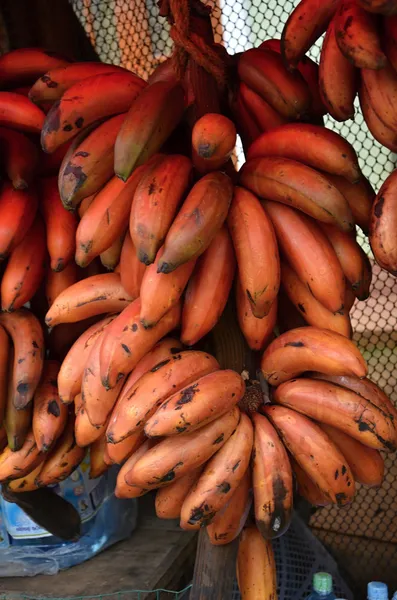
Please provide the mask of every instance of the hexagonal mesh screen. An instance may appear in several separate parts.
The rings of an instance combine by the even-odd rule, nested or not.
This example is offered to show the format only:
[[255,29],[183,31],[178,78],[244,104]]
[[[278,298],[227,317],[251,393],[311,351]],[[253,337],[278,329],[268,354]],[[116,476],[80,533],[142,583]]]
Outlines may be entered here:
[[[359,486],[355,501],[349,508],[339,509],[334,507],[318,509],[311,517],[311,525],[316,534],[334,554],[350,576],[352,583],[356,585],[376,577],[388,582],[392,589],[397,589],[397,572],[392,566],[397,556],[397,464],[393,455],[386,458],[387,476],[381,489],[364,489]],[[155,0],[71,0],[74,8],[101,60],[123,65],[147,78],[156,65],[171,54],[172,46],[165,21],[159,17]],[[353,313],[354,338],[369,363],[370,377],[381,386],[397,405],[397,327],[397,281],[375,265],[370,301],[356,303]],[[283,26],[295,3],[285,0],[218,0],[207,2],[213,9],[212,16],[216,42],[222,42],[231,54],[259,45],[261,41],[273,37],[280,37]],[[396,156],[373,139],[358,107],[354,122],[338,123],[329,118],[325,121],[327,126],[338,131],[352,143],[358,154],[361,168],[376,190],[395,167]],[[318,61],[321,44],[317,43],[310,51],[311,57]],[[365,236],[360,235],[362,245],[372,258]],[[240,151],[239,161],[244,160]]]

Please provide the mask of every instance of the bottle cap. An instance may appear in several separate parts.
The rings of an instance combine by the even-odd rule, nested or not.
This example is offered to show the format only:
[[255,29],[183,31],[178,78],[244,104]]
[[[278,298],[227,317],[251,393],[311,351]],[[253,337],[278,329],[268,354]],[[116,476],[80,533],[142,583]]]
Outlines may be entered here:
[[368,600],[388,600],[388,588],[386,584],[382,582],[378,582],[374,581],[369,583],[367,587],[367,596]]
[[319,572],[314,574],[313,579],[313,588],[315,592],[324,594],[328,594],[332,592],[332,577],[329,573],[323,572]]

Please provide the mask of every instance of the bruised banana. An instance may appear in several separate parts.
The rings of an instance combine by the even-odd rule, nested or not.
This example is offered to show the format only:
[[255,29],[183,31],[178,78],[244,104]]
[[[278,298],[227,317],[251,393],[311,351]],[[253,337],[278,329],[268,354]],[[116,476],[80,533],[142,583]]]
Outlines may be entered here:
[[249,465],[253,444],[253,428],[250,418],[243,412],[236,429],[227,441],[205,466],[203,472],[194,486],[189,492],[182,505],[180,526],[185,530],[198,529],[212,521],[214,516],[230,499],[242,480]]
[[130,105],[128,112],[116,139],[114,150],[114,173],[124,181],[128,179],[135,168],[145,162],[158,151],[182,119],[185,107],[184,91],[181,85],[173,82],[159,81],[147,86]]
[[267,316],[278,293],[280,282],[280,263],[276,237],[272,223],[260,202],[251,192],[240,187],[235,187],[232,203],[229,211],[227,223],[232,239],[236,255],[239,277],[243,289],[249,300],[253,314],[259,319]]
[[265,347],[268,341],[272,338],[277,319],[277,301],[274,301],[267,316],[260,319],[256,318],[252,312],[251,304],[244,290],[239,278],[237,276],[236,285],[236,305],[238,322],[241,330],[248,345],[253,350],[260,351]]
[[[8,489],[14,492],[25,492],[32,491],[38,489],[38,485],[36,483],[36,479],[38,476],[43,465],[43,461],[39,465],[26,475],[18,479],[14,479],[7,484]],[[44,454],[42,458],[44,462]]]
[[184,476],[168,486],[158,489],[156,494],[155,503],[155,508],[157,517],[163,519],[178,519],[180,516],[182,506],[187,495],[202,473],[203,467],[199,466]]
[[38,448],[42,452],[47,452],[53,444],[61,435],[66,425],[68,412],[67,406],[60,401],[57,385],[57,377],[60,369],[60,365],[57,361],[47,360],[44,364],[43,372],[41,380],[36,390],[33,402],[33,416],[32,427]]
[[328,382],[306,378],[284,382],[274,393],[274,399],[277,403],[301,413],[311,418],[339,429],[370,448],[392,451],[396,449],[397,443],[397,428],[385,411],[351,391]]
[[12,365],[13,361],[13,349],[10,353],[10,360],[8,374],[6,377],[6,382],[8,379],[8,390],[6,390],[5,400],[6,404],[3,425],[7,435],[8,446],[10,450],[14,452],[20,450],[24,444],[26,437],[32,426],[32,403],[30,403],[22,409],[16,410],[18,409],[14,406],[13,385],[13,373],[14,369]]
[[[10,339],[5,329],[0,324],[0,423],[3,424],[5,410],[8,396],[8,373],[11,368],[13,355],[12,354],[13,350]],[[0,447],[1,445],[1,434],[0,436]]]
[[252,524],[244,528],[241,534],[238,549],[236,571],[237,569],[237,581],[242,600],[277,600],[276,565],[272,547],[270,541],[265,541],[256,526]]
[[285,446],[301,467],[318,487],[323,494],[332,502],[342,506],[351,502],[355,492],[355,483],[351,470],[344,457],[339,450],[321,428],[306,417],[284,406],[265,406],[263,410],[277,430]]
[[369,241],[376,260],[380,266],[395,276],[397,275],[397,249],[396,238],[397,216],[397,206],[395,200],[395,196],[397,185],[397,173],[393,172],[386,180],[379,191],[372,208],[369,233]]
[[289,380],[306,371],[314,370],[333,375],[354,375],[358,377],[365,377],[367,373],[367,366],[361,354],[352,341],[334,332],[314,327],[301,327],[284,333],[272,342],[265,351],[262,357],[261,368],[264,377],[271,385],[276,386]]
[[42,460],[42,456],[37,447],[32,430],[26,436],[23,446],[17,451],[13,451],[7,446],[0,455],[0,482],[5,482],[10,480],[19,479],[27,475],[40,464]]
[[289,526],[292,514],[293,502],[293,488],[291,467],[288,455],[276,431],[267,418],[259,413],[254,413],[253,417],[254,431],[254,442],[252,464],[253,489],[256,524],[264,539],[271,539],[283,535]]

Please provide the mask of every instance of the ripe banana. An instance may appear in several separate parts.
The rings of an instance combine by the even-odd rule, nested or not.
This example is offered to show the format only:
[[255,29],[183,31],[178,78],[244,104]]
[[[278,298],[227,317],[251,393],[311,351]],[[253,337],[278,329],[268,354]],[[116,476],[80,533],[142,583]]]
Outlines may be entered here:
[[[244,525],[251,507],[252,500],[251,487],[251,470],[249,467],[226,505],[216,513],[210,524],[206,527],[211,544],[216,545],[224,545],[232,541],[239,536]],[[169,486],[163,490],[168,490]],[[157,494],[162,493],[159,490]]]
[[45,229],[44,224],[40,216],[37,216],[33,224],[19,245],[12,251],[1,281],[1,305],[3,311],[13,311],[19,309],[26,303],[30,301],[38,289],[45,274],[46,266],[46,248]]
[[397,98],[397,74],[388,62],[381,70],[375,71],[368,69],[363,69],[361,73],[362,81],[362,85],[368,98],[369,104],[380,121],[389,129],[397,134],[397,108],[396,104]]
[[2,161],[4,170],[15,189],[26,189],[32,184],[35,178],[38,166],[38,151],[36,146],[30,138],[20,132],[4,127],[0,127],[0,147],[2,151]]
[[232,238],[237,260],[239,279],[243,289],[249,300],[254,317],[261,318],[267,316],[278,293],[280,282],[280,264],[276,237],[272,223],[260,202],[252,193],[240,187],[235,187],[232,203],[229,212],[227,223]]
[[346,308],[339,312],[333,313],[327,309],[311,294],[309,290],[299,278],[293,269],[285,262],[281,264],[281,280],[283,288],[291,301],[300,312],[307,323],[312,326],[333,331],[351,339],[352,331],[351,325]]
[[14,361],[12,381],[13,397],[13,402],[15,407],[20,410],[27,406],[32,399],[41,377],[44,355],[44,345],[43,332],[40,323],[36,317],[26,309],[22,308],[12,313],[0,313],[0,325],[5,329],[12,340],[14,351]]
[[395,196],[397,185],[397,173],[395,170],[386,180],[383,184],[375,200],[372,208],[369,233],[369,241],[376,260],[380,266],[388,271],[393,275],[397,276],[397,245],[396,238],[397,216],[397,206],[395,200]]
[[327,177],[332,184],[338,188],[349,204],[355,222],[363,231],[366,235],[368,232],[371,208],[376,195],[369,180],[362,175],[360,181],[354,184],[349,183],[345,178],[328,174]]
[[163,439],[146,453],[125,475],[126,483],[146,489],[153,489],[164,486],[182,477],[197,467],[203,464],[225,444],[236,428],[240,419],[240,410],[235,406],[232,410],[203,427],[199,430],[176,438],[172,437]]
[[204,174],[210,171],[217,170],[227,163],[234,149],[236,142],[236,129],[234,124],[230,119],[223,115],[215,113],[207,113],[195,122],[192,131],[192,155],[193,163],[198,172]]
[[70,61],[59,55],[53,52],[48,52],[38,48],[20,48],[3,54],[0,59],[0,70],[1,74],[0,81],[1,88],[5,88],[28,83],[47,72],[48,70],[60,68],[68,65]]
[[393,152],[397,152],[397,131],[395,126],[393,129],[385,125],[376,112],[371,104],[369,95],[366,88],[362,83],[359,93],[360,106],[366,123],[370,132],[378,142]]
[[355,239],[348,234],[339,230],[334,226],[321,223],[321,227],[331,243],[340,262],[345,276],[350,283],[354,293],[359,300],[364,300],[369,297],[372,274],[371,264],[367,256]]
[[161,147],[182,119],[185,107],[184,90],[179,83],[163,81],[158,81],[146,87],[128,108],[129,110],[115,142],[114,155],[114,173],[124,181],[128,179],[135,168],[145,162],[154,154],[159,151]]
[[276,386],[289,380],[306,371],[314,370],[333,375],[354,375],[358,377],[365,377],[367,373],[367,366],[361,354],[352,341],[334,332],[314,327],[302,327],[286,332],[274,340],[265,351],[262,357],[261,366],[263,375],[270,384]]
[[276,431],[267,418],[259,413],[254,413],[252,417],[254,426],[254,444],[252,462],[253,489],[256,524],[264,539],[271,539],[283,535],[288,528],[291,520],[293,504],[293,488],[292,473],[288,455]]
[[40,452],[47,452],[53,444],[61,435],[65,427],[68,413],[68,409],[60,400],[58,392],[57,381],[60,365],[57,361],[46,360],[44,364],[42,376],[41,380],[35,392],[33,403],[33,416],[32,427],[36,442]]
[[0,192],[0,261],[4,260],[7,256],[22,240],[33,223],[36,213],[38,204],[38,200],[36,192],[30,189],[28,191],[22,190],[14,190],[10,183],[6,182],[2,185]]
[[322,492],[332,502],[342,506],[351,502],[355,492],[355,482],[350,468],[342,454],[320,427],[306,417],[284,406],[266,406],[263,410],[277,430],[284,444],[296,461]]
[[343,0],[336,14],[334,22],[336,40],[339,47],[344,56],[357,68],[364,69],[379,70],[386,66],[386,57],[381,48],[381,42],[377,28],[377,24],[376,19],[365,10],[354,0]]
[[24,132],[36,134],[40,133],[43,126],[45,117],[44,113],[25,96],[17,93],[0,91],[0,125],[19,130]]
[[[289,121],[281,115],[267,102],[258,94],[249,87],[244,82],[240,82],[238,92],[239,98],[239,102],[246,107],[246,109],[254,120],[261,132],[268,131],[274,128],[283,125]],[[258,137],[256,134],[255,139]]]
[[258,48],[246,51],[239,56],[238,63],[238,73],[241,80],[267,102],[280,114],[288,120],[296,120],[305,117],[310,111],[310,94],[308,86],[299,72],[289,73],[283,63],[281,55],[271,50]]
[[382,484],[384,473],[384,461],[379,451],[368,447],[364,445],[342,431],[326,424],[320,424],[320,426],[340,450],[345,457],[349,464],[356,482],[372,487],[377,487]]
[[[166,358],[155,365],[137,380],[132,372],[132,378],[127,379],[125,386],[112,413],[107,430],[107,438],[110,443],[117,444],[129,436],[143,430],[148,420],[165,401],[180,391],[190,390],[190,395],[193,399],[197,386],[192,385],[202,377],[219,369],[219,364],[211,355],[197,351],[190,351],[170,354],[168,350],[165,354]],[[181,391],[182,397],[189,397],[189,392],[184,396]]]
[[145,82],[130,71],[116,71],[92,76],[77,82],[64,92],[60,100],[53,105],[46,117],[43,124],[41,134],[41,145],[44,152],[51,153],[64,143],[72,138],[81,131],[97,121],[106,117],[127,111],[133,101],[145,87]]
[[358,71],[348,60],[342,53],[338,45],[335,34],[335,21],[333,18],[328,27],[327,32],[322,47],[319,68],[319,87],[322,100],[330,115],[337,121],[345,121],[354,117],[355,110],[354,106],[354,102],[358,89]]
[[90,447],[90,465],[89,478],[94,479],[99,477],[105,473],[109,469],[109,465],[105,462],[104,457],[105,455],[106,439],[104,434],[96,440]]
[[118,266],[120,261],[121,253],[125,235],[127,230],[127,226],[122,235],[115,240],[110,247],[103,251],[100,255],[100,260],[102,264],[107,270],[112,271],[119,273]]
[[13,451],[7,446],[0,455],[0,482],[6,482],[10,480],[20,479],[29,473],[38,466],[42,460],[42,456],[38,449],[32,432],[30,431],[27,435],[24,444],[18,451]]
[[[5,329],[0,324],[0,423],[3,424],[5,410],[8,394],[8,377],[9,365],[12,364],[12,350],[9,336],[7,334]],[[0,435],[0,448],[1,446],[1,433]]]
[[188,189],[192,179],[192,163],[187,157],[180,155],[156,155],[146,170],[135,192],[131,209],[129,227],[132,241],[135,247],[139,260],[146,265],[153,263],[157,252],[163,243],[178,208]]
[[5,396],[4,400],[6,404],[3,425],[7,435],[8,447],[14,452],[21,449],[28,433],[31,429],[32,419],[32,405],[31,403],[22,409],[17,410],[14,404],[13,385],[13,361],[14,353],[12,349],[10,353],[10,360],[8,372],[6,375],[6,382],[8,381],[7,389],[5,391]]
[[[76,414],[74,431],[76,443],[80,448],[86,448],[96,442],[105,435],[106,430],[106,426],[94,426],[90,421],[86,410],[81,399],[81,405]],[[80,399],[76,402],[75,398],[75,405],[77,408]]]
[[79,274],[77,266],[73,260],[61,271],[54,271],[48,267],[45,279],[45,293],[48,305],[49,308],[59,295],[59,294],[78,281]]
[[74,427],[75,419],[74,415],[69,415],[68,423],[63,433],[57,442],[53,450],[45,461],[36,480],[37,486],[42,487],[61,482],[68,477],[82,461],[86,453],[85,449],[79,447],[76,443],[74,432]]
[[174,355],[179,355],[183,348],[182,344],[180,341],[170,337],[165,337],[154,345],[138,362],[126,380],[126,386],[130,387],[136,383],[142,376],[165,361],[171,360]]
[[141,358],[163,337],[175,328],[180,323],[181,308],[180,304],[175,305],[155,326],[148,330],[144,328],[140,321],[141,304],[139,297],[120,313],[105,333],[100,356],[101,361],[100,374],[102,385],[107,389],[111,389],[133,369]]
[[45,73],[40,77],[36,81],[29,91],[29,98],[35,103],[39,105],[60,100],[63,94],[73,85],[83,80],[93,76],[116,72],[123,73],[125,69],[114,65],[98,62],[82,62],[80,63],[73,63],[66,66],[47,69]]
[[127,231],[122,247],[119,266],[120,270],[120,276],[122,285],[133,300],[139,297],[141,283],[147,266],[138,259],[137,252],[131,238],[129,231]]
[[349,390],[325,381],[303,378],[284,383],[278,387],[273,396],[275,402],[301,413],[320,422],[334,426],[370,448],[392,451],[397,447],[397,430],[393,422],[385,412],[380,408]]
[[234,278],[236,264],[232,242],[227,227],[223,226],[215,236],[209,247],[199,259],[187,286],[182,312],[181,341],[188,346],[193,346],[215,326],[224,310]]
[[331,312],[336,312],[343,309],[345,293],[345,278],[339,261],[329,241],[318,225],[314,221],[303,214],[280,203],[265,201],[264,206],[272,221],[280,249],[289,263],[300,279],[307,287],[312,295]]
[[62,363],[58,376],[58,392],[62,403],[67,404],[71,403],[80,391],[84,368],[96,339],[102,335],[104,330],[114,319],[116,315],[111,315],[96,323],[87,329],[75,342],[69,350]]
[[146,328],[150,328],[157,324],[162,317],[179,302],[190,277],[195,267],[196,259],[193,259],[181,265],[170,273],[166,274],[159,272],[158,267],[164,253],[164,247],[161,247],[157,254],[155,262],[147,267],[142,280],[140,291],[141,310],[140,315],[141,324]]
[[219,370],[203,376],[167,399],[148,420],[145,425],[145,433],[149,437],[169,436],[192,432],[211,422],[228,411],[243,398],[245,390],[244,380],[239,374],[231,370]]
[[330,498],[320,490],[318,486],[313,482],[304,469],[297,463],[295,459],[291,456],[290,459],[293,470],[297,483],[298,493],[310,503],[314,506],[326,506],[332,503]]
[[253,444],[253,428],[250,418],[243,412],[237,427],[227,441],[205,466],[203,472],[196,483],[188,493],[182,505],[180,525],[185,530],[197,529],[210,523],[217,512],[229,501],[236,490],[249,466]]
[[121,284],[120,276],[115,273],[107,273],[105,274],[95,275],[79,281],[60,294],[48,311],[45,320],[47,326],[53,327],[61,323],[70,323],[82,320],[92,316],[113,312],[119,312],[129,305],[132,299],[123,288]]
[[[8,489],[14,492],[24,492],[33,491],[39,488],[38,487],[35,482],[37,477],[39,474],[43,463],[41,462],[38,466],[29,473],[21,478],[10,481],[7,485]],[[43,458],[44,461],[44,455]]]
[[119,471],[115,491],[115,496],[118,498],[130,498],[139,497],[145,494],[149,490],[133,485],[129,485],[126,480],[126,476],[133,467],[148,451],[155,443],[151,440],[146,440],[126,461]]
[[188,473],[183,477],[163,488],[158,489],[155,498],[155,508],[157,517],[163,519],[178,519],[180,516],[183,503],[190,490],[197,481],[201,474],[204,467],[200,466]]
[[166,236],[163,253],[158,266],[158,272],[168,274],[179,266],[200,255],[206,250],[226,219],[233,193],[233,185],[231,180],[225,173],[218,171],[203,176],[193,187],[183,204]]
[[[351,184],[359,181],[361,174],[356,153],[351,145],[337,133],[320,126],[303,123],[290,123],[263,133],[251,146],[248,153],[247,161],[256,158],[277,156],[291,159],[300,162],[317,169],[345,177]],[[266,163],[262,163],[265,168]]]
[[82,267],[87,266],[92,260],[110,247],[125,231],[135,191],[142,177],[145,167],[139,167],[126,184],[116,177],[112,178],[97,194],[81,219],[76,232],[76,250],[75,259],[77,264]]
[[[336,225],[344,231],[352,231],[354,224],[353,217],[349,205],[338,189],[333,186],[326,177],[310,167],[291,159],[274,156],[252,158],[245,163],[240,172],[240,183],[260,197],[270,200],[279,202],[295,208],[320,221]],[[272,135],[272,131],[263,135]]]
[[244,528],[241,534],[238,549],[236,570],[237,568],[237,581],[242,600],[277,600],[276,565],[272,547],[270,541],[265,541],[256,526],[252,524]]
[[111,464],[123,464],[125,461],[127,459],[139,448],[146,439],[146,437],[142,431],[130,435],[122,441],[116,444],[109,443],[106,436],[106,431],[105,429],[106,445],[106,450],[108,459]]
[[271,339],[273,334],[277,319],[277,302],[274,301],[267,316],[259,319],[253,315],[251,305],[238,276],[236,283],[236,305],[238,322],[241,330],[248,345],[253,350],[258,351],[262,350]]

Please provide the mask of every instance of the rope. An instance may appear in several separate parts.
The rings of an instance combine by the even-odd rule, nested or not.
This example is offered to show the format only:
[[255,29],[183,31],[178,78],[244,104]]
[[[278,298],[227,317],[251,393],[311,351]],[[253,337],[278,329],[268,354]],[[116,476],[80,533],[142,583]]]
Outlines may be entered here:
[[181,80],[186,69],[187,63],[189,57],[213,76],[221,89],[226,84],[226,68],[222,59],[215,50],[208,45],[202,37],[190,30],[190,4],[189,0],[164,0],[161,6],[162,14],[168,14],[172,19],[172,23],[170,35],[175,44],[175,62],[177,74]]

